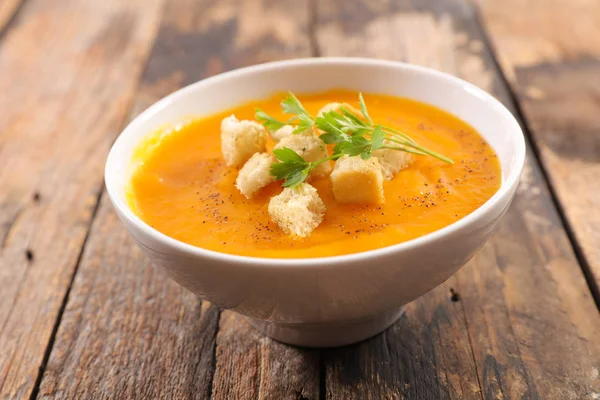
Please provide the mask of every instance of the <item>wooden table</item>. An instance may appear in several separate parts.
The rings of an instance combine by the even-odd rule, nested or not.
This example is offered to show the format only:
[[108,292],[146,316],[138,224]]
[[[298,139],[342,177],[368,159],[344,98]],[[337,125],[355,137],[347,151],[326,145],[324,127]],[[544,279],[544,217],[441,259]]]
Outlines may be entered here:
[[[600,134],[600,0],[478,0],[406,0],[388,1],[246,0],[0,0],[0,399],[54,398],[343,399],[600,399]],[[109,147],[126,122],[158,98],[186,84],[229,69],[287,57],[364,56],[406,61],[453,73],[495,94],[520,118],[530,144],[522,182],[513,205],[492,240],[451,280],[409,305],[405,316],[384,334],[354,346],[322,351],[291,348],[261,336],[239,317],[203,302],[148,265],[117,219],[103,189],[103,166]]]

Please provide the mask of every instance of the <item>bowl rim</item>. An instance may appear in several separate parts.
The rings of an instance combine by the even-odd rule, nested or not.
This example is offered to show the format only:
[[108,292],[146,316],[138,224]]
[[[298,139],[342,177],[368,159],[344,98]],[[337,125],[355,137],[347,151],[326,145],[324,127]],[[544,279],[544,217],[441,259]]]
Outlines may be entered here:
[[[203,79],[175,91],[157,101],[128,123],[116,139],[111,147],[105,166],[105,184],[110,200],[120,216],[156,241],[176,250],[198,257],[209,259],[213,261],[242,264],[247,266],[270,267],[323,267],[324,265],[347,264],[385,256],[415,248],[442,238],[471,224],[483,217],[498,204],[511,198],[519,181],[524,164],[526,151],[525,138],[519,123],[512,113],[498,100],[492,95],[475,85],[450,74],[426,67],[395,61],[356,57],[320,57],[318,58],[302,58],[270,62],[239,68]],[[516,166],[509,176],[503,177],[500,188],[483,204],[469,214],[451,224],[430,233],[407,241],[384,247],[351,254],[310,258],[273,258],[246,256],[224,253],[192,245],[173,238],[155,229],[138,217],[113,189],[110,167],[116,160],[116,149],[120,146],[128,132],[133,132],[144,122],[179,98],[208,84],[214,84],[235,77],[255,73],[263,73],[282,68],[307,65],[319,65],[335,64],[343,66],[348,65],[374,67],[398,68],[447,80],[465,89],[489,104],[495,111],[505,117],[511,126],[509,130],[517,136],[517,145],[515,151]]]

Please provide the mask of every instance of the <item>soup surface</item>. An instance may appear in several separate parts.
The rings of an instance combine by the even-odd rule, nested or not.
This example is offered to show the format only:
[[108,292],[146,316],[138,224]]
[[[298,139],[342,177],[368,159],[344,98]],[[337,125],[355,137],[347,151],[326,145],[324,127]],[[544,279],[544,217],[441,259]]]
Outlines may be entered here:
[[[361,252],[400,243],[429,233],[455,222],[478,208],[498,190],[502,180],[499,163],[493,150],[471,126],[446,112],[425,104],[406,99],[374,94],[364,95],[371,117],[376,121],[406,132],[419,143],[452,158],[454,165],[426,156],[415,156],[416,161],[390,181],[384,181],[385,203],[380,205],[357,205],[339,204],[334,200],[329,177],[310,181],[327,207],[324,220],[308,238],[300,239],[287,236],[270,218],[267,210],[270,197],[282,191],[280,182],[273,183],[248,200],[234,187],[238,169],[225,166],[220,147],[220,123],[223,118],[233,113],[240,119],[254,120],[254,108],[259,107],[271,115],[285,119],[280,108],[280,101],[286,94],[278,94],[265,100],[251,102],[227,111],[156,132],[139,145],[133,158],[135,165],[128,194],[130,206],[141,219],[159,231],[178,240],[203,248],[238,255],[275,258],[305,258],[331,256]],[[298,97],[312,116],[324,105],[331,102],[346,102],[356,106],[357,92],[336,90]]]

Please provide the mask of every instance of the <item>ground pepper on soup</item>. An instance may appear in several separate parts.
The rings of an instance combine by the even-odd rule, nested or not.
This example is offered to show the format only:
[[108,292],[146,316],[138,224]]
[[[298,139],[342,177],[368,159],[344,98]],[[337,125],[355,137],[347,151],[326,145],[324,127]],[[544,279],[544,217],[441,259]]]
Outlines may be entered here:
[[[410,164],[383,182],[384,202],[380,204],[349,204],[337,202],[329,174],[314,176],[309,181],[326,207],[321,223],[307,237],[301,238],[286,234],[269,215],[269,201],[282,192],[281,181],[275,181],[255,192],[249,199],[235,186],[242,165],[228,166],[222,154],[221,131],[222,121],[233,114],[240,120],[255,120],[255,109],[259,108],[274,117],[284,120],[279,103],[284,94],[277,94],[267,99],[254,101],[214,115],[196,119],[153,133],[137,147],[133,159],[134,167],[128,193],[130,206],[141,219],[160,232],[179,240],[206,249],[237,255],[277,258],[307,258],[340,255],[376,249],[403,242],[440,229],[466,216],[487,201],[499,188],[502,180],[499,162],[493,150],[470,125],[435,107],[407,99],[375,94],[364,94],[371,119],[406,133],[424,147],[453,158],[454,165],[433,157],[416,155]],[[335,102],[355,105],[358,93],[344,90],[334,90],[325,92],[298,96],[306,109],[313,116],[326,105]],[[271,152],[277,143],[268,137],[265,152]],[[266,162],[256,157],[256,162]]]

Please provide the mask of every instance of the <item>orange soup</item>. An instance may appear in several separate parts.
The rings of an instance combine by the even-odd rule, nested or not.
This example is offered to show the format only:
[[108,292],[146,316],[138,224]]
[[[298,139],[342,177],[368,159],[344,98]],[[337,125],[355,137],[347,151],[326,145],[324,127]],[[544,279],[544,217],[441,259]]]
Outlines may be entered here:
[[[305,239],[289,237],[270,218],[267,210],[270,197],[282,192],[281,182],[272,183],[248,201],[234,186],[239,168],[226,167],[221,153],[220,122],[233,113],[240,119],[253,120],[256,106],[273,116],[286,119],[280,108],[280,101],[285,95],[279,94],[265,100],[254,101],[209,117],[193,120],[175,129],[167,129],[154,133],[137,148],[133,161],[135,166],[129,189],[129,205],[141,219],[160,232],[179,240],[206,249],[237,255],[276,258],[308,258],[340,255],[376,249],[410,240],[447,226],[471,213],[489,199],[499,188],[502,179],[499,163],[493,150],[470,125],[441,110],[416,101],[369,93],[364,96],[373,120],[405,132],[423,146],[452,158],[455,163],[449,164],[431,156],[415,156],[416,161],[389,181],[384,182],[385,203],[380,205],[339,204],[335,201],[329,177],[310,181],[327,207],[323,222]],[[298,96],[307,110],[312,115],[329,102],[345,102],[355,105],[358,93],[337,90]],[[269,143],[269,151],[274,143]]]

